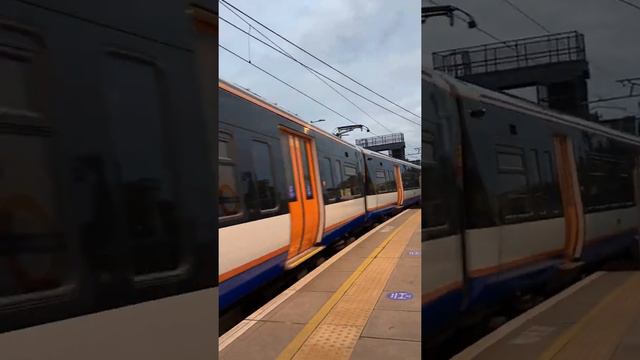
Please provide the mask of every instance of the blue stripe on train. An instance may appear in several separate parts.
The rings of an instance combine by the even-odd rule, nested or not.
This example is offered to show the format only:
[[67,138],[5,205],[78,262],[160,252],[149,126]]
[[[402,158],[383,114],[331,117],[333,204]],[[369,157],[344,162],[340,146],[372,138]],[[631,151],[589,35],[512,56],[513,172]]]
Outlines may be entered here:
[[619,253],[632,246],[636,241],[635,237],[638,233],[637,230],[632,229],[619,234],[614,235],[606,239],[595,241],[585,246],[582,256],[584,261],[589,262],[593,262],[601,260],[606,257]]
[[390,205],[390,207],[385,208],[373,211],[367,213],[367,220],[375,220],[382,217],[390,214],[398,209],[399,208],[394,205]]
[[353,230],[361,226],[366,220],[366,215],[364,214],[347,223],[323,235],[321,243],[326,246],[330,245],[343,236],[348,232]]
[[440,332],[445,329],[458,319],[461,313],[461,310],[464,298],[463,290],[462,288],[458,288],[439,297],[427,303],[422,305],[422,333],[425,339],[440,335]]
[[[465,313],[487,307],[505,300],[517,291],[523,291],[545,283],[553,278],[558,270],[557,266],[563,261],[561,255],[556,257],[520,267],[507,271],[471,279],[469,285],[469,299],[467,305],[463,305],[462,289],[458,289],[448,293],[422,306],[423,333],[427,337],[432,336],[443,330]],[[634,244],[637,233],[634,229],[585,246],[583,253],[583,260],[588,263],[595,262],[620,253]]]
[[419,196],[415,196],[409,199],[404,199],[404,201],[403,206],[407,207],[416,204],[420,201],[420,196],[418,195]]
[[262,285],[275,278],[284,271],[284,264],[289,253],[285,252],[276,256],[225,281],[219,285],[219,308],[221,312],[237,301]]

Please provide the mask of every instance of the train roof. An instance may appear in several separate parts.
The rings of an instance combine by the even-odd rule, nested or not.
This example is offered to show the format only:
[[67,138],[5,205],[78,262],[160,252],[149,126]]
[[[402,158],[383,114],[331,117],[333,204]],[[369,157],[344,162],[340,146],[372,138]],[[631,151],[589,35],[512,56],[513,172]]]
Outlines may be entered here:
[[546,120],[578,128],[601,135],[617,139],[617,140],[638,146],[640,146],[640,137],[625,133],[585,119],[580,118],[543,107],[533,102],[506,93],[491,90],[466,82],[430,68],[423,67],[422,71],[423,79],[431,82],[449,92],[457,94],[462,97],[491,104],[516,111],[533,115]]
[[360,151],[406,165],[413,167],[420,168],[420,166],[376,152],[368,150],[345,141],[328,132],[305,121],[296,115],[278,105],[269,102],[261,96],[249,90],[233,84],[219,78],[219,87],[236,94],[269,110],[298,124],[306,129],[310,129],[335,141]]

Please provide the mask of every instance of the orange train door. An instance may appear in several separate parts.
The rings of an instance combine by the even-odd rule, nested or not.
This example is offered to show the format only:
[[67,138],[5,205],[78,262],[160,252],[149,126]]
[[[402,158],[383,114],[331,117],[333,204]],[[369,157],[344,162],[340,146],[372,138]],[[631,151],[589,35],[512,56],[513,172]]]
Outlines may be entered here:
[[556,164],[563,208],[565,221],[565,255],[568,260],[572,260],[581,256],[584,242],[584,217],[580,189],[577,174],[573,148],[571,140],[565,136],[554,136],[554,142],[556,157]]
[[395,165],[394,168],[396,183],[397,184],[398,200],[397,205],[401,207],[404,202],[404,193],[403,184],[402,180],[400,167],[397,165]]
[[288,260],[303,253],[312,247],[316,241],[318,233],[320,221],[320,209],[316,175],[317,171],[313,157],[312,142],[310,138],[288,131],[283,130],[283,137],[288,143],[288,147],[291,161],[293,176],[293,184],[296,194],[295,199],[289,201],[289,206],[291,221],[291,240],[288,255]]

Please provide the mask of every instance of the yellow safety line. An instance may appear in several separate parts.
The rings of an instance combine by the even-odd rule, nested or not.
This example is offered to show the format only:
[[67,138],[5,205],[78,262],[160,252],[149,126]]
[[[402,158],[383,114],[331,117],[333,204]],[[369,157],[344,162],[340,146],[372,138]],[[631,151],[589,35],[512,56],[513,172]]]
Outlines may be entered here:
[[377,246],[359,266],[322,307],[280,354],[277,359],[280,360],[288,360],[292,359],[307,339],[331,310],[348,290],[374,259],[398,233],[404,225],[408,223],[420,213],[418,212],[410,217],[393,231],[381,244]]
[[582,330],[583,330],[593,317],[601,311],[604,307],[610,303],[633,283],[640,278],[640,274],[633,274],[630,278],[609,294],[594,307],[578,322],[564,332],[559,336],[556,339],[541,355],[538,359],[541,360],[550,360],[557,354]]

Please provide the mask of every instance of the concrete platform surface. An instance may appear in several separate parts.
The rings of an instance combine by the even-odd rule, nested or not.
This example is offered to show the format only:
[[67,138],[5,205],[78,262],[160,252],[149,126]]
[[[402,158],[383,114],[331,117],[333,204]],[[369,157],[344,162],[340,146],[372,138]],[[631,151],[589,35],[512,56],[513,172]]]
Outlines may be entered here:
[[420,250],[420,210],[412,209],[403,212],[366,234],[317,268],[298,282],[225,334],[219,340],[219,358],[224,360],[279,359],[420,359],[421,342],[420,311],[420,253],[411,250]]
[[454,357],[457,360],[475,359],[479,360],[510,359],[527,360],[531,359],[578,360],[586,359],[609,360],[631,360],[640,359],[640,272],[599,272],[593,274],[509,322]]

